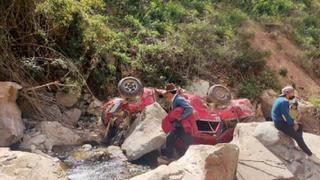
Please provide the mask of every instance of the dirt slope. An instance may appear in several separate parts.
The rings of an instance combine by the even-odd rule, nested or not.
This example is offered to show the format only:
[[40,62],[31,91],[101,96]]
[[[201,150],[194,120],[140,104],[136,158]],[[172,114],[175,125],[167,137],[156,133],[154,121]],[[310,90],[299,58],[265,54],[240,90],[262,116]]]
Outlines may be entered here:
[[[314,80],[296,63],[302,60],[303,55],[303,51],[301,50],[286,38],[286,36],[278,31],[271,31],[259,24],[251,22],[247,22],[245,27],[248,32],[256,35],[252,38],[251,43],[252,47],[258,49],[268,51],[272,54],[267,58],[267,64],[269,67],[277,72],[277,75],[281,85],[284,86],[290,84],[294,84],[296,87],[301,97],[306,98],[311,96],[320,94],[320,87],[318,83]],[[283,66],[288,70],[287,77],[280,76],[278,72]]]

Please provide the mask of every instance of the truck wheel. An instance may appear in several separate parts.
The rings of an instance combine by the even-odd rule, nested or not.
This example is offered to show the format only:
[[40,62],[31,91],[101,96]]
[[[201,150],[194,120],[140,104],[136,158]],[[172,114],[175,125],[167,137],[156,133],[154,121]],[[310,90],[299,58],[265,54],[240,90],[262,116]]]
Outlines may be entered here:
[[123,78],[118,84],[118,89],[121,95],[127,97],[134,97],[142,94],[143,92],[143,86],[141,82],[137,78],[133,77],[125,77],[127,78]]
[[219,85],[214,85],[209,88],[208,93],[208,100],[214,103],[220,104],[221,105],[225,105],[229,103],[230,103],[231,99],[231,93],[227,87],[217,84]]

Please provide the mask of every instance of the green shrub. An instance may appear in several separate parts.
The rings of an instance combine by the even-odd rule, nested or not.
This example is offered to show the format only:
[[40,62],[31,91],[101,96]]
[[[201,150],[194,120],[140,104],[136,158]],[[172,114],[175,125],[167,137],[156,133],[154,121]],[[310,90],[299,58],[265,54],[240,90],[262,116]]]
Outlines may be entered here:
[[287,68],[285,67],[281,67],[279,71],[279,74],[284,77],[286,77],[288,72]]
[[267,69],[265,69],[265,70],[256,76],[248,77],[248,79],[241,80],[232,78],[230,79],[233,80],[236,85],[240,83],[241,83],[239,87],[238,96],[241,97],[248,98],[252,100],[259,100],[259,98],[264,90],[269,89],[280,90],[280,85],[275,75],[275,73]]
[[320,108],[320,97],[316,96],[311,96],[309,99],[310,102],[315,106],[319,108]]
[[256,81],[259,85],[262,90],[270,89],[279,90],[280,90],[281,87],[278,80],[276,76],[276,72],[269,70],[271,69],[265,68],[255,79]]
[[279,17],[284,16],[289,14],[292,9],[293,11],[294,5],[291,0],[228,0],[233,4],[238,5],[247,12],[251,13],[257,17],[269,16],[270,17]]
[[239,97],[243,97],[248,98],[252,100],[255,100],[259,98],[261,93],[262,92],[260,88],[256,83],[256,82],[252,80],[247,80],[249,81],[245,81],[241,84],[238,94]]
[[264,58],[268,56],[269,56],[270,53],[265,51],[257,51],[252,49],[249,45],[245,44],[243,44],[242,51],[239,52],[239,55],[236,56],[232,64],[232,67],[239,70],[242,74],[252,74],[256,75],[262,72],[265,68],[266,62]]
[[[184,85],[187,80],[195,77],[212,78],[221,71],[227,76],[235,76],[234,82],[243,83],[243,94],[250,97],[255,97],[262,89],[275,85],[270,82],[273,77],[267,73],[264,59],[269,53],[255,51],[248,46],[247,39],[238,31],[238,27],[249,18],[247,14],[255,14],[240,8],[235,8],[234,4],[229,4],[207,0],[191,0],[171,1],[155,0],[151,1],[119,0],[44,0],[40,2],[31,0],[36,8],[28,7],[32,13],[26,15],[32,20],[24,22],[30,31],[22,33],[16,33],[16,27],[5,27],[13,30],[9,32],[0,30],[0,41],[4,44],[10,44],[9,38],[13,40],[26,38],[26,44],[37,44],[38,48],[25,48],[31,52],[25,54],[15,53],[16,57],[41,56],[55,59],[61,57],[72,61],[75,67],[65,69],[60,67],[60,71],[48,72],[43,61],[25,62],[24,67],[36,77],[49,77],[50,81],[62,78],[76,83],[79,75],[83,76],[87,82],[99,97],[103,98],[116,92],[116,83],[123,77],[129,75],[138,76],[145,83],[150,86],[161,86],[168,81]],[[254,9],[253,5],[257,6],[257,12],[264,14],[279,14],[283,15],[290,11],[290,7],[286,5],[284,0],[278,0],[271,3],[264,1],[269,9],[264,8],[264,4],[257,5],[258,1],[250,1],[251,5],[250,10]],[[316,39],[316,29],[310,29],[308,33]],[[256,83],[248,82],[243,79],[251,79],[256,76]],[[248,87],[253,87],[260,90],[251,92]],[[2,8],[0,14],[4,14],[6,8]],[[80,73],[73,73],[76,68]],[[6,14],[13,15],[18,12]],[[27,10],[22,8],[21,12]],[[27,28],[18,28],[22,30]],[[63,77],[67,74],[67,78]]]
[[252,10],[255,15],[256,13],[256,16],[264,16],[262,15],[271,16],[283,16],[289,14],[289,13],[293,8],[293,3],[290,1],[292,0],[261,0],[257,1],[254,1]]

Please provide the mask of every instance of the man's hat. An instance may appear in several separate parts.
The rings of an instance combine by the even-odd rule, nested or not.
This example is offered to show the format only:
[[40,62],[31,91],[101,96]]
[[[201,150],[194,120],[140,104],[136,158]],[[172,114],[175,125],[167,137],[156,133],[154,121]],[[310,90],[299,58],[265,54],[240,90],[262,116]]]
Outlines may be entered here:
[[166,84],[165,88],[166,92],[170,92],[177,91],[177,89],[175,85],[176,84],[170,83],[168,84]]
[[294,92],[294,88],[293,87],[289,85],[289,86],[284,87],[281,92],[283,93],[279,96],[285,96],[290,93]]

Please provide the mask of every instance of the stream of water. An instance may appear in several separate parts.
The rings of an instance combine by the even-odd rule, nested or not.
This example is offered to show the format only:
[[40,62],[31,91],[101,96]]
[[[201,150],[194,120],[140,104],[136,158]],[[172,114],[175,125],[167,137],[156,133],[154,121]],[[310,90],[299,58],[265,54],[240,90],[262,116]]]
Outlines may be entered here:
[[61,159],[65,168],[67,175],[70,180],[118,180],[127,179],[134,176],[141,174],[149,170],[151,168],[148,166],[133,164],[127,161],[122,158],[116,157],[110,157],[103,149],[107,148],[92,147],[94,149],[85,151],[78,148],[62,148],[55,153],[56,156]]

